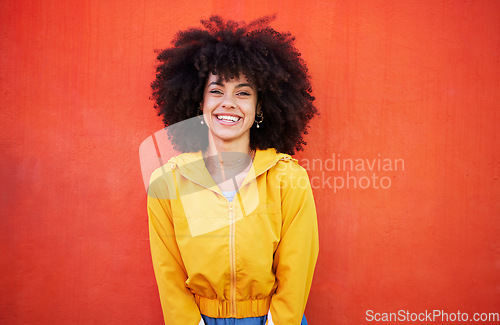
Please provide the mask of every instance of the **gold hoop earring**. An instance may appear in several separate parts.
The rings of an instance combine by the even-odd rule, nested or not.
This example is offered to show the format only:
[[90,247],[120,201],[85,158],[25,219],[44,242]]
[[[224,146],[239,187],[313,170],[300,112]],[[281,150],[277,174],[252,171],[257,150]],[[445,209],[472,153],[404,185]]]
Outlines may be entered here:
[[264,119],[263,115],[263,111],[261,109],[260,113],[256,114],[256,118],[259,118],[259,120],[255,119],[256,127],[256,128],[260,128],[260,123],[262,123]]

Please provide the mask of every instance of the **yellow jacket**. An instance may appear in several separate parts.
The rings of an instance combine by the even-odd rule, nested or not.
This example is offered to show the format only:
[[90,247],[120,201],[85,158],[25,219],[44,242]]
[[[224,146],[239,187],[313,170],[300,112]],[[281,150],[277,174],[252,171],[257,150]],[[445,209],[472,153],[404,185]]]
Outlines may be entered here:
[[166,324],[198,325],[202,315],[218,318],[263,316],[270,312],[275,325],[299,325],[307,302],[318,252],[318,231],[315,205],[307,172],[289,155],[278,153],[273,148],[265,150],[257,150],[252,166],[231,203],[225,198],[205,167],[201,152],[180,154],[152,174],[148,191],[148,209],[152,258]]

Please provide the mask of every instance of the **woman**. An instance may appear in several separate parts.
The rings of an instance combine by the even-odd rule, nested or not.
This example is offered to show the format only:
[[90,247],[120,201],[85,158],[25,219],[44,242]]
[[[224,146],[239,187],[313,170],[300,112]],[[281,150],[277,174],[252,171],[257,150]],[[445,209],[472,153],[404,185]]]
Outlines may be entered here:
[[191,29],[178,32],[171,48],[159,51],[157,74],[152,86],[155,105],[165,124],[174,147],[182,152],[152,174],[148,191],[148,209],[152,258],[166,324],[197,325],[308,324],[303,316],[318,254],[318,237],[315,205],[307,173],[290,155],[303,148],[303,137],[310,119],[317,113],[305,64],[293,44],[293,37],[288,33],[279,33],[267,25],[274,18],[265,17],[247,24],[223,20],[216,16],[202,22],[204,29]]

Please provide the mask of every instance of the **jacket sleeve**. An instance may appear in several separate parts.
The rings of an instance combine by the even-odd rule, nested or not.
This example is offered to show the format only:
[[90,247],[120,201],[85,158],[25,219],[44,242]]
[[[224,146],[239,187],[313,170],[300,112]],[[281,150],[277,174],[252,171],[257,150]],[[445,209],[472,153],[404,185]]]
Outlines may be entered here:
[[158,177],[156,171],[152,176],[148,190],[147,207],[149,219],[149,232],[151,252],[154,271],[159,291],[160,298],[165,324],[172,325],[195,325],[204,324],[198,307],[191,292],[185,285],[187,275],[175,237],[172,216],[171,203],[168,192],[167,177],[163,176]]
[[300,325],[311,286],[314,270],[319,250],[318,230],[315,204],[309,179],[306,170],[293,161],[289,161],[286,174],[281,178],[282,218],[282,225],[281,238],[274,256],[273,267],[277,281],[277,288],[271,300],[269,324],[284,325]]

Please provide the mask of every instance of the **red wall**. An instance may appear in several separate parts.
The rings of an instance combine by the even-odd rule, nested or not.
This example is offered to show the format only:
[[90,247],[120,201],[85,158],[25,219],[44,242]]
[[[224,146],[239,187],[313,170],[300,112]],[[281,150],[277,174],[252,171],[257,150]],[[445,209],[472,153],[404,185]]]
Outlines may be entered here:
[[[297,156],[310,172],[317,202],[320,231],[320,255],[306,314],[311,324],[366,324],[365,311],[384,312],[440,310],[450,313],[500,312],[500,205],[499,201],[500,1],[479,0],[457,1],[434,0],[244,1],[96,1],[9,0],[0,2],[0,34],[1,176],[3,188],[1,197],[0,258],[1,275],[0,324],[161,324],[162,316],[149,254],[145,194],[138,151],[142,141],[162,127],[149,98],[154,71],[154,49],[167,46],[176,30],[199,24],[198,19],[217,13],[240,21],[277,12],[276,28],[293,32],[311,72],[320,115],[311,125],[307,150]],[[332,158],[355,162],[358,169],[332,168]]]

